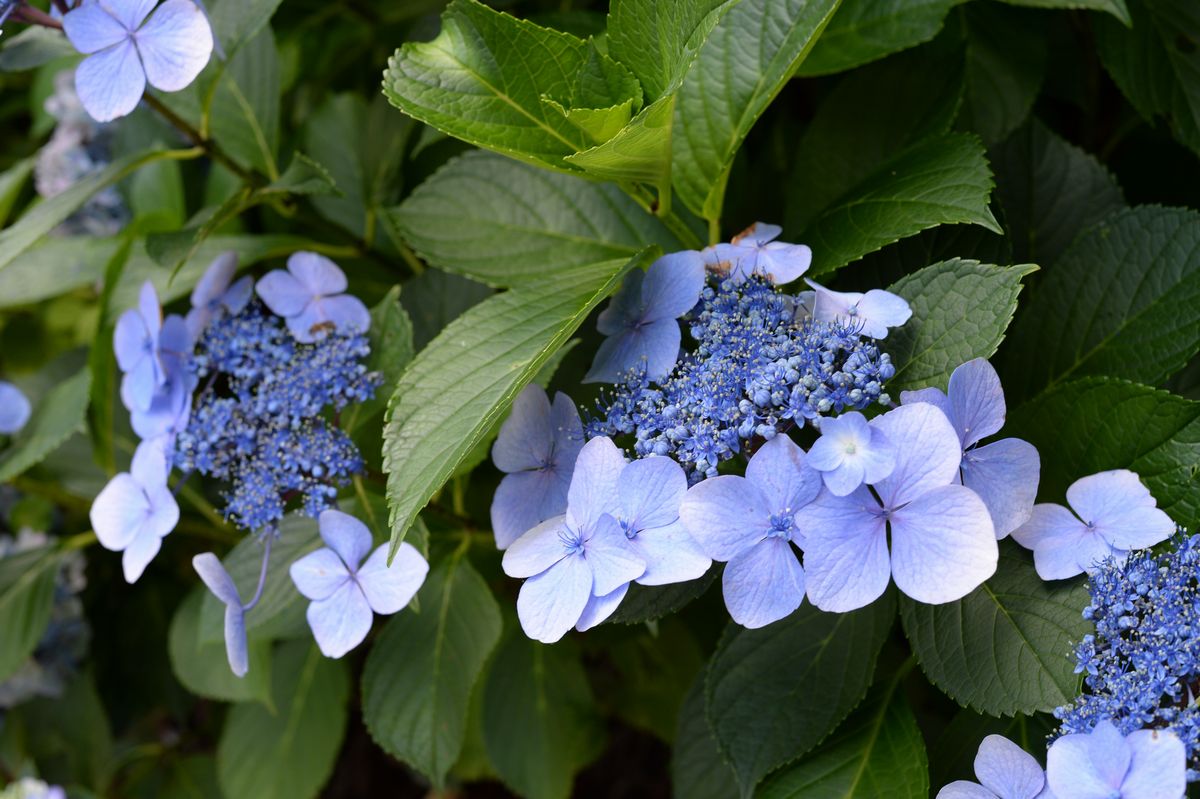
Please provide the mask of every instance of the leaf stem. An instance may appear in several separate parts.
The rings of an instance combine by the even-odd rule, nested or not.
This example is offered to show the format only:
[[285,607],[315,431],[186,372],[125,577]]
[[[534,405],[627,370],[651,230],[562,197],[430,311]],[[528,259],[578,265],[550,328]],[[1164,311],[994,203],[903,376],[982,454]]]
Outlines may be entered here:
[[29,6],[23,1],[13,12],[13,19],[19,21],[44,27],[53,29],[62,30],[63,26],[59,21],[39,9]]
[[229,156],[211,139],[207,137],[150,93],[146,93],[143,97],[144,102],[163,117],[214,160],[238,176],[243,182],[256,187],[266,184],[262,177],[242,166]]
[[[687,249],[700,249],[705,245],[700,239],[670,207],[669,192],[664,207],[660,206],[660,201],[650,192],[644,188],[635,184],[621,183],[620,188],[646,211],[651,214],[656,216],[679,240]],[[664,194],[659,193],[660,199]]]

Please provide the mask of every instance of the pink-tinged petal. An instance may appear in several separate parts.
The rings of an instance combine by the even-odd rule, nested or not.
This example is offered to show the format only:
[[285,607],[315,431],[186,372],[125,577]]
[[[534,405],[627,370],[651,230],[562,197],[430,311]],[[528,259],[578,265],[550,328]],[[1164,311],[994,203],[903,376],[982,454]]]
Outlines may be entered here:
[[145,90],[145,74],[132,40],[127,40],[88,57],[77,67],[75,81],[77,94],[83,107],[92,118],[99,122],[108,122],[131,113],[137,106]]
[[1175,532],[1175,524],[1164,512],[1157,508],[1155,499],[1133,471],[1121,469],[1095,474],[1078,480],[1067,489],[1067,501],[1083,521],[1092,523],[1099,534],[1114,548],[1127,550],[1149,547],[1169,538]]
[[805,573],[790,543],[782,537],[772,537],[759,542],[730,561],[725,569],[722,580],[724,601],[732,619],[742,626],[753,629],[765,626],[788,616],[800,606],[805,594]]
[[805,273],[811,265],[812,257],[812,250],[806,245],[776,242],[765,245],[759,253],[757,271],[766,275],[774,285],[784,285],[797,279]]
[[1186,753],[1182,742],[1175,734],[1167,730],[1144,729],[1133,732],[1125,739],[1132,754],[1132,759],[1122,785],[1122,799],[1159,799],[1165,797],[1176,799],[1183,797],[1186,789]]
[[620,514],[617,485],[620,473],[625,468],[626,460],[621,452],[608,437],[598,437],[587,442],[581,449],[576,461],[568,493],[568,525],[580,530],[593,528],[604,514]]
[[957,367],[950,378],[948,394],[952,409],[951,418],[960,436],[962,447],[966,448],[999,431],[1004,424],[1006,409],[1003,391],[996,371],[986,359],[976,358]]
[[646,572],[635,581],[643,585],[665,585],[698,579],[708,571],[712,561],[699,547],[680,521],[669,525],[641,530],[630,542],[634,550],[646,564]]
[[748,463],[745,474],[746,480],[758,488],[767,500],[766,511],[773,514],[794,512],[815,499],[821,488],[821,476],[805,462],[805,452],[785,434],[779,434],[761,446]]
[[1040,477],[1040,457],[1034,446],[1020,439],[1008,438],[970,450],[964,457],[961,467],[963,484],[977,493],[988,508],[998,540],[1004,538],[1031,518]]
[[661,456],[653,456],[632,461],[625,466],[618,477],[619,518],[635,530],[665,526],[676,522],[679,518],[679,509],[688,488],[687,479],[681,467],[672,459]]
[[1008,799],[1035,799],[1045,786],[1044,772],[1035,758],[1013,742],[1000,735],[987,735],[981,744],[974,762],[974,771],[981,784],[999,796]]
[[560,561],[544,572],[525,581],[518,595],[517,610],[522,628],[528,637],[548,644],[556,642],[579,621],[592,594],[592,573],[583,555],[573,555]]
[[402,543],[390,567],[387,563],[389,546],[385,544],[376,549],[359,571],[357,577],[360,586],[374,612],[384,615],[396,613],[408,605],[423,584],[429,570],[428,562],[411,544]]
[[551,404],[545,391],[537,384],[530,384],[515,398],[509,415],[502,424],[492,450],[492,459],[497,468],[508,473],[542,468],[552,459],[554,439],[551,417]]
[[327,599],[311,602],[306,613],[308,622],[318,646],[324,655],[331,658],[340,658],[360,644],[368,634],[373,622],[373,613],[362,591],[354,581],[348,581]]
[[959,780],[945,786],[936,794],[936,799],[997,799],[996,794],[976,783]]
[[167,0],[160,5],[142,28],[136,33],[135,38],[148,81],[154,87],[166,92],[179,91],[191,84],[209,62],[213,49],[212,30],[204,13],[193,0]]
[[236,585],[218,557],[212,553],[204,553],[194,557],[192,561],[194,569],[211,592],[224,604],[241,607],[241,600]]
[[585,383],[599,382],[620,383],[625,381],[631,370],[644,370],[649,380],[660,380],[670,373],[678,358],[681,339],[679,323],[672,318],[650,322],[633,329],[627,329],[605,339],[598,348],[591,367],[583,379]]
[[956,481],[962,456],[957,434],[944,414],[934,406],[924,403],[899,406],[871,421],[871,425],[880,430],[896,448],[896,464],[890,476],[876,485],[880,497],[886,506],[894,509],[933,489],[948,485]]
[[566,533],[563,516],[556,516],[530,529],[514,541],[505,551],[502,562],[502,568],[507,576],[519,578],[533,577],[549,569],[567,556],[568,550],[564,540]]
[[903,298],[884,290],[874,289],[865,293],[858,302],[856,320],[862,324],[862,334],[870,338],[879,339],[887,338],[888,328],[901,326],[906,323],[912,314],[911,308]]
[[930,604],[938,604],[960,599],[978,587],[995,573],[998,560],[998,548],[990,515],[979,496],[966,487],[951,485],[927,492],[893,514],[890,520],[892,544],[892,573],[898,588],[913,599]]
[[939,389],[934,387],[912,391],[901,391],[901,404],[908,405],[918,403],[927,403],[935,406],[944,413],[953,425],[952,411],[949,399],[945,393]]
[[139,28],[153,9],[158,0],[96,0],[97,4],[103,7],[128,30],[133,31]]
[[494,494],[490,510],[490,515],[497,548],[503,550],[507,548],[523,534],[547,519],[564,514],[567,506],[566,485],[557,472],[544,470],[509,473],[502,479]]
[[136,582],[144,572],[145,569],[161,549],[162,538],[154,533],[143,528],[123,551],[122,560],[123,573],[127,583],[132,584]]
[[728,561],[766,536],[770,526],[766,498],[760,490],[745,478],[732,475],[723,475],[704,480],[689,489],[680,507],[680,519],[703,552],[714,560]]
[[238,267],[238,257],[236,252],[230,251],[218,255],[212,262],[194,288],[190,296],[190,301],[194,308],[202,308],[220,300],[230,285]]
[[625,331],[643,321],[645,310],[642,298],[642,286],[647,274],[640,270],[633,270],[626,276],[621,285],[613,295],[609,303],[597,318],[597,331],[606,336],[611,336]]
[[757,266],[758,249],[726,243],[722,243],[705,248],[700,254],[708,269],[719,275],[723,275],[732,280],[737,284],[744,282]]
[[1090,734],[1070,734],[1059,738],[1048,748],[1046,777],[1048,785],[1058,799],[1110,799],[1114,796],[1120,796],[1120,784],[1114,785],[1107,783],[1096,771],[1092,763]]
[[319,532],[326,545],[341,557],[351,574],[354,574],[371,549],[372,543],[372,536],[365,524],[353,516],[334,509],[329,509],[322,512],[318,519]]
[[836,497],[826,490],[796,515],[795,521],[805,554],[808,599],[823,611],[844,612],[866,606],[883,594],[890,580],[891,570],[887,544],[886,525],[877,502],[865,486],[845,497]]
[[289,574],[298,592],[307,599],[319,601],[329,598],[350,579],[350,574],[341,558],[331,549],[322,547],[298,559],[289,566]]
[[4,381],[0,381],[0,434],[11,435],[16,433],[23,428],[30,418],[32,410],[30,402],[26,396],[14,385]]
[[641,287],[642,305],[646,309],[645,321],[674,320],[691,310],[697,303],[704,285],[705,275],[704,260],[697,251],[687,250],[668,254],[661,257],[650,266]]
[[143,523],[151,511],[148,499],[140,484],[129,473],[120,473],[113,477],[95,498],[89,513],[92,528],[102,546],[112,551],[123,551],[139,532]]
[[592,595],[603,596],[611,593],[619,587],[636,579],[645,572],[646,564],[638,555],[613,517],[605,514],[597,522],[584,544],[586,560],[593,573]]
[[312,293],[290,273],[282,270],[273,270],[260,279],[255,286],[257,294],[273,313],[282,317],[295,316],[304,310],[313,297]]
[[364,303],[356,297],[347,294],[325,297],[315,300],[312,305],[322,317],[321,322],[328,322],[333,324],[339,332],[345,334],[354,332],[361,333],[368,332],[370,325],[370,313]]
[[89,3],[80,6],[64,15],[62,22],[64,31],[71,44],[81,53],[90,55],[124,41],[130,34],[130,30],[98,3]]
[[625,583],[609,594],[602,596],[591,596],[575,626],[576,630],[583,632],[600,624],[613,614],[623,600],[628,591],[629,584]]
[[346,291],[348,283],[344,273],[333,261],[326,257],[312,252],[298,252],[290,256],[287,263],[288,270],[307,290],[311,296],[327,296],[339,294]]

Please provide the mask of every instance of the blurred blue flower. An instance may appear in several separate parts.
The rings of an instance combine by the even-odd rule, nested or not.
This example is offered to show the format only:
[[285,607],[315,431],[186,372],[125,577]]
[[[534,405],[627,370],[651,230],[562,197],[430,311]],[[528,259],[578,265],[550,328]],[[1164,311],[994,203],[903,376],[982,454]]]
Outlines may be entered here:
[[843,324],[854,328],[864,336],[874,339],[886,338],[889,328],[904,325],[912,315],[911,308],[904,299],[888,291],[875,289],[865,293],[832,291],[810,280],[805,280],[815,291],[811,315],[818,321]]
[[820,424],[821,435],[808,452],[808,465],[821,473],[826,488],[836,496],[845,496],[864,484],[875,484],[890,475],[895,466],[896,458],[895,447],[878,428],[870,425],[861,413],[849,412],[839,416],[824,418]]
[[163,329],[162,311],[155,288],[150,281],[146,281],[140,290],[138,308],[126,310],[118,319],[114,332],[113,348],[117,363],[124,375],[121,386],[121,396],[125,406],[131,410],[148,410],[156,391],[167,382],[166,366],[160,354],[160,335]]
[[286,271],[274,269],[256,283],[257,294],[275,314],[285,318],[288,328],[298,342],[313,343],[324,333],[332,329],[346,334],[367,332],[370,325],[370,315],[365,305],[356,297],[345,293],[348,283],[342,270],[328,258],[311,252],[296,252],[289,258]]
[[1130,550],[1150,547],[1167,539],[1175,532],[1176,526],[1167,514],[1156,507],[1156,501],[1135,472],[1119,469],[1094,474],[1077,480],[1067,489],[1066,496],[1070,509],[1054,503],[1040,503],[1034,506],[1030,519],[1012,533],[1014,540],[1033,551],[1037,572],[1045,580],[1065,579],[1085,572],[1092,573],[1108,558],[1124,559]]
[[67,799],[67,795],[63,788],[48,784],[43,781],[30,777],[24,777],[19,780],[12,782],[0,792],[0,799]]
[[567,496],[576,458],[584,442],[582,424],[574,403],[565,394],[557,393],[552,407],[545,390],[532,383],[517,396],[510,415],[502,425],[492,449],[492,459],[497,468],[506,473],[494,495],[490,512],[494,535],[498,549],[505,549],[521,535],[541,522],[566,511]]
[[979,447],[980,440],[998,432],[1004,424],[1006,409],[1003,392],[997,373],[987,360],[978,357],[957,367],[950,378],[947,394],[936,387],[901,393],[901,403],[927,402],[941,409],[956,430],[963,453],[959,471],[962,483],[976,492],[988,506],[998,539],[1002,539],[1027,521],[1032,514],[1040,476],[1040,457],[1034,446],[1020,439],[1010,437]]
[[327,657],[340,658],[364,640],[372,625],[374,612],[383,615],[396,613],[407,605],[422,585],[428,572],[428,564],[418,551],[408,543],[401,544],[390,567],[387,562],[388,544],[381,545],[363,562],[372,545],[371,533],[361,521],[340,511],[329,509],[319,516],[320,535],[327,546],[299,559],[290,566],[290,575],[300,593],[311,600],[307,613],[308,622],[320,649]]
[[111,480],[95,499],[90,510],[91,525],[101,545],[110,550],[123,552],[122,561],[125,579],[130,583],[134,583],[161,548],[161,540],[173,530],[179,519],[179,508],[167,482],[169,467],[161,441],[151,441],[140,444],[134,455],[130,473],[120,473]]
[[975,589],[994,573],[999,555],[990,514],[980,497],[969,489],[955,484],[961,453],[956,433],[943,413],[930,404],[920,403],[898,407],[871,421],[896,448],[896,466],[888,477],[873,485],[873,491],[864,486],[841,498],[827,489],[797,514],[796,524],[803,532],[809,599],[822,610],[844,612],[865,606],[881,596],[893,576],[899,589],[913,599],[933,604],[957,600]]
[[1092,732],[1061,736],[1051,744],[1047,753],[1047,782],[1056,799],[1182,799],[1186,789],[1184,746],[1175,734],[1167,730],[1138,730],[1124,737],[1108,720],[1099,722]]
[[76,89],[83,106],[94,119],[103,122],[127,115],[134,110],[145,91],[146,83],[165,92],[179,91],[192,83],[209,61],[213,48],[212,30],[204,13],[192,0],[167,0],[155,9],[156,0],[106,0],[80,4],[63,17],[63,28],[69,40],[79,52],[88,55],[76,70]]
[[717,274],[726,276],[736,284],[742,282],[752,275],[765,277],[778,286],[798,279],[811,266],[812,252],[808,246],[773,241],[783,232],[780,226],[757,222],[732,238],[730,242],[718,244],[705,249],[701,254],[707,266]]
[[938,792],[936,799],[1056,799],[1046,785],[1046,775],[1036,759],[1013,742],[1002,736],[992,734],[983,739],[974,761],[974,773],[979,782],[956,781],[945,786]]
[[815,499],[821,489],[821,476],[806,464],[804,451],[785,435],[777,435],[762,446],[749,460],[744,477],[725,475],[706,479],[689,489],[680,509],[682,522],[703,551],[714,560],[728,562],[723,575],[724,602],[734,621],[748,628],[760,628],[789,615],[801,605],[805,594],[805,571],[791,545],[802,546],[804,532],[796,523],[796,513]]
[[213,319],[224,313],[236,314],[244,308],[253,295],[253,279],[247,275],[233,284],[233,278],[237,271],[238,259],[236,252],[225,252],[218,256],[211,264],[195,287],[190,298],[192,308],[186,316],[186,327],[193,341],[197,341]]
[[31,406],[27,397],[14,385],[5,381],[0,381],[0,434],[12,435],[20,431],[27,423],[31,414]]
[[632,370],[640,370],[649,380],[660,380],[669,374],[679,355],[681,335],[677,318],[691,310],[699,299],[705,280],[705,266],[700,254],[694,251],[681,251],[666,255],[656,260],[645,273],[637,269],[629,274],[609,305],[598,317],[597,329],[607,337],[598,349],[592,366],[582,382],[622,382]]

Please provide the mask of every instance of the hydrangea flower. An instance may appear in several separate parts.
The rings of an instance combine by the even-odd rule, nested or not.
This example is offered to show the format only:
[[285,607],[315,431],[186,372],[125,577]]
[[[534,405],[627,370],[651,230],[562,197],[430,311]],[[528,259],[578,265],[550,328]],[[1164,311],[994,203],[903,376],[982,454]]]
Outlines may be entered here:
[[125,579],[130,583],[134,583],[161,548],[161,540],[173,530],[179,519],[179,508],[172,491],[167,487],[168,463],[160,441],[143,442],[135,451],[130,472],[117,474],[97,496],[90,510],[91,524],[101,545],[110,550],[123,552],[122,562]]
[[0,434],[13,435],[20,431],[27,423],[31,414],[31,406],[28,399],[21,390],[11,383],[4,381],[0,381]]
[[126,310],[119,318],[115,327],[113,346],[118,366],[124,374],[121,387],[121,396],[126,407],[132,410],[147,410],[155,393],[167,381],[166,368],[160,354],[160,335],[163,329],[162,311],[156,291],[151,281],[146,281],[140,290],[137,308]]
[[287,261],[287,271],[275,270],[262,277],[256,285],[257,294],[272,311],[285,319],[289,330],[299,343],[312,343],[330,328],[343,333],[365,333],[370,327],[370,314],[365,305],[356,297],[344,293],[348,285],[344,272],[330,259],[312,252],[296,252]]
[[1032,514],[1040,476],[1040,457],[1034,446],[1020,439],[1007,438],[979,447],[981,440],[998,432],[1003,426],[1006,414],[1004,394],[996,371],[986,359],[977,358],[960,365],[953,372],[946,392],[933,388],[901,392],[901,403],[925,402],[935,405],[943,411],[957,432],[962,450],[960,477],[962,483],[976,492],[983,499],[991,514],[998,539],[1002,539],[1028,520]]
[[79,5],[63,17],[63,28],[73,46],[88,57],[77,67],[75,81],[80,102],[94,119],[103,123],[130,114],[138,104],[148,83],[155,88],[168,92],[178,91],[190,85],[208,63],[213,49],[212,31],[204,12],[191,0],[167,0],[155,8],[157,0],[97,0]]
[[[224,621],[224,631],[228,663],[232,672],[239,677],[243,677],[248,671],[249,663],[245,621],[245,613],[248,608],[243,604],[235,583],[217,556],[212,553],[204,553],[194,557],[192,562],[195,570],[209,589],[226,607]],[[258,596],[250,604],[251,608],[257,601]],[[259,593],[263,588],[260,581]],[[264,559],[264,576],[266,562]]]
[[565,394],[557,393],[552,407],[546,392],[539,386],[531,383],[514,400],[512,412],[502,425],[492,449],[492,459],[497,468],[506,473],[494,495],[490,512],[497,547],[503,550],[524,533],[543,521],[566,512],[569,487],[576,459],[584,441],[582,424],[574,403]]
[[896,449],[879,429],[870,425],[862,414],[855,411],[822,420],[820,427],[821,435],[808,452],[808,464],[820,473],[827,489],[836,496],[845,496],[865,483],[874,484],[890,475],[896,464]]
[[192,307],[186,317],[186,326],[192,340],[198,340],[213,319],[223,313],[237,314],[246,306],[253,294],[253,279],[247,275],[233,284],[233,279],[238,267],[238,258],[236,252],[226,252],[218,256],[211,264],[193,290],[190,298]]
[[778,286],[798,279],[811,266],[812,252],[808,246],[773,241],[783,232],[780,226],[756,222],[726,243],[721,243],[705,249],[701,254],[707,266],[718,274],[725,275],[735,283],[741,283],[752,275],[764,276]]
[[145,411],[133,410],[130,414],[131,427],[142,441],[164,437],[164,450],[173,451],[176,437],[185,430],[190,420],[192,404],[192,393],[196,386],[196,378],[188,373],[181,373],[173,376],[153,395],[149,406]]
[[805,571],[791,545],[803,546],[804,529],[797,521],[797,512],[812,501],[821,489],[821,476],[806,465],[804,451],[785,435],[778,435],[763,445],[748,462],[745,477],[726,475],[709,478],[690,488],[680,510],[681,520],[703,551],[714,560],[728,562],[723,575],[723,592],[726,606],[735,622],[749,628],[761,627],[788,616],[800,606],[805,594]]
[[956,781],[945,786],[938,793],[936,799],[1056,799],[1046,784],[1046,775],[1034,757],[1006,738],[999,735],[989,735],[982,741],[974,761],[974,772],[979,782]]
[[[706,573],[712,562],[697,543],[681,519],[681,506],[689,487],[684,471],[673,459],[660,456],[649,456],[629,463],[621,468],[616,480],[616,491],[611,511],[636,553],[646,564],[646,571],[633,581],[643,585],[664,585],[697,579]],[[615,466],[615,459],[605,462]]]
[[901,326],[913,315],[909,304],[901,297],[885,290],[874,289],[865,293],[832,291],[806,278],[814,293],[811,315],[818,321],[839,323],[854,326],[865,336],[875,339],[886,338],[889,328]]
[[1047,753],[1047,782],[1057,799],[1182,799],[1186,789],[1184,747],[1177,736],[1166,730],[1138,730],[1124,737],[1109,721],[1101,721],[1090,734],[1073,734],[1062,736],[1052,743]]
[[881,596],[892,576],[901,592],[919,601],[934,604],[960,599],[994,574],[999,556],[990,514],[979,496],[966,487],[954,484],[961,456],[957,435],[943,413],[928,403],[918,403],[897,408],[871,421],[896,447],[897,456],[894,471],[870,490],[864,486],[842,498],[825,489],[796,515],[796,524],[803,532],[809,599],[822,610],[844,612],[865,606]]
[[1150,547],[1169,538],[1175,531],[1175,524],[1166,513],[1156,507],[1156,501],[1133,471],[1119,469],[1094,474],[1077,480],[1067,489],[1066,496],[1070,509],[1054,503],[1040,503],[1034,506],[1031,518],[1012,533],[1014,540],[1033,551],[1037,572],[1045,580],[1065,579],[1084,572],[1093,573],[1106,558],[1124,559],[1130,550]]
[[331,509],[321,513],[318,521],[320,534],[326,546],[295,561],[290,568],[290,575],[299,592],[311,601],[307,611],[307,620],[320,649],[327,657],[340,658],[363,641],[371,628],[374,613],[385,615],[394,614],[405,607],[421,587],[428,572],[428,563],[410,543],[401,544],[392,563],[388,565],[388,544],[382,545],[369,554],[372,542],[371,533],[361,521],[343,512]]
[[704,261],[696,251],[681,251],[658,258],[645,273],[635,270],[629,274],[609,305],[598,317],[597,329],[607,337],[598,349],[592,366],[582,382],[621,382],[632,370],[639,369],[649,380],[659,380],[667,376],[675,364],[679,354],[681,335],[677,318],[691,310],[699,299],[705,280]]
[[505,552],[502,563],[505,573],[514,578],[527,578],[518,595],[517,610],[522,627],[528,637],[547,643],[556,642],[573,627],[583,630],[600,623],[614,611],[624,597],[629,583],[646,573],[646,564],[611,512],[617,491],[617,481],[626,461],[609,438],[595,438],[580,449],[569,488],[566,513],[543,522],[517,539]]

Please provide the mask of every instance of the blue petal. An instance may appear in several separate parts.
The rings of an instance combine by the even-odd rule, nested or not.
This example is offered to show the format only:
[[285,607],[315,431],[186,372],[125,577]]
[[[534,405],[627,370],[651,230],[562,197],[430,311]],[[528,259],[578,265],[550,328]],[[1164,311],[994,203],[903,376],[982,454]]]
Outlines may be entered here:
[[603,596],[611,593],[621,586],[635,580],[645,572],[646,566],[630,543],[614,518],[606,514],[596,524],[591,534],[584,542],[587,563],[593,574],[592,594],[596,596]]
[[103,4],[124,27],[131,31],[137,30],[154,7],[158,0],[104,0]]
[[936,794],[936,799],[999,799],[993,792],[975,783],[959,780],[945,786]]
[[593,528],[604,514],[619,514],[618,479],[627,462],[621,452],[608,437],[597,437],[584,444],[577,458],[568,493],[567,523],[576,530],[585,530]]
[[236,252],[228,251],[220,254],[213,260],[191,293],[190,302],[194,308],[203,308],[219,300],[228,289],[238,268],[238,257]]
[[600,624],[613,614],[623,600],[628,591],[629,583],[622,585],[610,594],[598,597],[593,595],[589,599],[580,617],[575,626],[576,630],[583,632]]
[[294,316],[302,312],[314,296],[294,275],[282,270],[273,270],[261,278],[256,285],[257,294],[272,312],[282,317]]
[[949,382],[948,396],[952,409],[950,417],[960,435],[961,445],[964,449],[999,431],[1004,424],[1006,409],[1003,391],[996,371],[986,359],[976,358],[961,365],[954,370]]
[[31,414],[31,404],[24,394],[14,385],[4,381],[0,381],[0,434],[11,435],[16,433],[24,427]]
[[117,44],[128,39],[130,32],[118,19],[106,11],[104,7],[97,3],[89,3],[80,6],[65,14],[62,21],[64,31],[71,44],[81,53],[89,55]]
[[723,574],[723,593],[726,606],[733,620],[745,627],[753,629],[765,626],[789,615],[799,607],[805,595],[805,574],[790,543],[782,537],[766,538],[740,554],[728,563]]
[[1032,513],[1040,476],[1040,460],[1036,447],[1022,440],[1009,438],[973,449],[964,456],[961,471],[963,484],[977,493],[983,500],[991,515],[997,538],[1003,538],[1026,522]]
[[149,529],[143,527],[123,551],[122,559],[123,573],[127,583],[132,584],[136,582],[149,564],[160,551],[162,538]]
[[866,292],[857,304],[857,318],[863,325],[862,334],[871,338],[880,339],[887,338],[888,328],[901,326],[913,315],[909,304],[901,297],[885,290],[874,289]]
[[525,581],[518,595],[517,606],[518,615],[522,628],[528,637],[548,644],[556,642],[579,621],[592,594],[592,573],[583,555],[573,555],[563,559],[544,572]]
[[644,369],[649,380],[660,380],[670,374],[678,359],[681,335],[678,322],[673,319],[665,319],[651,322],[606,338],[598,349],[592,366],[582,381],[586,383],[597,382],[624,383],[632,369]]
[[537,470],[510,474],[502,479],[493,496],[490,512],[493,531],[498,549],[506,549],[523,534],[547,519],[564,514],[567,507],[567,484],[557,471]]
[[1099,534],[1113,547],[1124,550],[1149,547],[1167,539],[1175,532],[1175,524],[1161,509],[1156,508],[1156,501],[1134,472],[1122,469],[1095,474],[1082,478],[1071,485],[1066,492],[1068,503],[1085,523],[1091,523]]
[[644,320],[645,308],[642,298],[642,286],[647,273],[635,269],[628,274],[604,310],[597,317],[597,330],[605,336],[615,335],[631,328]]
[[537,384],[530,384],[524,388],[514,401],[509,416],[502,424],[492,450],[492,460],[499,470],[510,473],[543,468],[554,456],[555,437],[551,419],[551,405],[546,392]]
[[1122,786],[1122,799],[1156,799],[1160,797],[1181,797],[1185,794],[1187,765],[1184,745],[1174,733],[1168,730],[1146,729],[1133,732],[1125,739],[1132,754],[1132,760]]
[[960,599],[975,589],[995,573],[998,560],[998,548],[990,515],[982,500],[971,490],[959,485],[948,485],[924,493],[891,515],[892,573],[898,588],[910,597],[933,605]]
[[999,796],[1009,799],[1035,799],[1045,786],[1044,772],[1034,757],[1005,737],[995,734],[986,736],[980,746],[974,761],[975,773],[981,784]]
[[871,425],[880,430],[895,447],[897,455],[895,468],[889,477],[879,482],[876,488],[885,506],[893,509],[913,500],[929,490],[950,484],[957,479],[962,456],[957,434],[944,414],[933,406],[924,402],[896,408],[871,421]]
[[231,671],[239,678],[244,676],[249,670],[248,651],[244,612],[240,604],[228,604],[226,608],[224,619],[224,630],[227,658]]
[[374,612],[384,615],[395,613],[406,607],[424,583],[429,570],[428,562],[411,544],[402,543],[389,567],[387,562],[389,545],[385,544],[376,549],[359,571],[357,578],[368,603]]
[[699,252],[686,250],[663,255],[650,266],[641,288],[642,304],[645,309],[644,321],[674,320],[691,310],[697,303],[704,286],[705,274],[705,263]]
[[504,573],[511,577],[532,577],[548,570],[568,555],[568,549],[564,539],[565,530],[563,516],[549,519],[526,532],[513,542],[505,551],[502,562]]
[[326,545],[340,556],[351,574],[355,573],[359,566],[370,551],[372,543],[371,533],[364,523],[353,516],[334,509],[329,509],[322,512],[318,519],[318,523],[320,534]]
[[149,502],[143,490],[136,480],[129,473],[119,473],[110,480],[93,501],[89,514],[91,525],[101,545],[112,551],[120,551],[127,547],[136,535],[143,521],[150,512]]
[[365,332],[370,328],[370,314],[365,305],[357,298],[350,295],[339,295],[315,298],[298,314],[287,319],[288,326],[297,340],[310,344],[322,335],[321,330],[330,326],[342,333]]
[[782,285],[793,282],[804,274],[812,263],[812,252],[809,246],[777,242],[766,245],[759,254],[757,270],[768,277],[774,285]]
[[[1059,799],[1071,799],[1075,797],[1103,797],[1120,796],[1120,782],[1113,784],[1103,778],[1096,770],[1092,760],[1090,734],[1069,734],[1056,739],[1047,751],[1047,782],[1050,788]],[[1128,763],[1128,755],[1117,757]]]
[[331,549],[323,547],[296,560],[289,568],[289,574],[299,593],[308,599],[317,601],[329,598],[341,588],[344,583],[350,579],[350,573],[341,558]]
[[75,84],[78,97],[85,110],[98,122],[107,122],[126,115],[135,109],[145,90],[145,73],[132,40],[127,40],[100,51],[84,60],[76,70]]
[[336,295],[346,291],[348,283],[344,273],[333,261],[326,257],[312,252],[300,251],[290,256],[287,263],[288,270],[305,288],[312,297]]
[[134,309],[129,309],[120,316],[114,330],[113,348],[118,365],[122,372],[128,372],[145,358],[150,357],[154,344],[142,316]]
[[311,603],[306,614],[308,622],[318,646],[324,655],[331,658],[340,658],[360,644],[369,633],[373,620],[373,613],[362,591],[354,581],[348,581],[329,598]]
[[802,536],[809,598],[819,609],[835,612],[845,612],[866,606],[883,594],[890,580],[891,568],[887,545],[886,524],[879,514],[879,505],[864,486],[846,497],[837,497],[824,490],[814,502],[801,509],[795,517],[796,526]]
[[641,530],[630,542],[634,550],[646,564],[646,572],[635,580],[641,585],[663,585],[690,581],[703,576],[711,566],[712,561],[701,549],[681,521],[670,524]]
[[760,490],[767,501],[766,509],[770,514],[793,513],[816,498],[821,488],[821,475],[806,464],[804,451],[785,434],[781,434],[766,442],[751,458],[746,468],[746,479]]
[[209,62],[213,49],[212,31],[204,12],[191,0],[165,0],[137,33],[136,41],[148,82],[154,87],[167,92],[179,91],[191,84]]
[[681,467],[672,459],[658,455],[631,461],[618,476],[619,517],[636,530],[669,525],[679,520],[679,509],[688,488],[687,479]]
[[579,452],[585,443],[581,419],[574,403],[569,397],[561,392],[556,392],[552,407],[550,420],[553,433],[553,457],[556,471],[563,475],[568,484]]
[[192,558],[193,567],[204,583],[209,589],[222,603],[240,608],[242,603],[235,583],[217,556],[212,553],[203,553]]
[[680,519],[702,551],[713,560],[722,561],[730,560],[766,536],[770,528],[767,499],[759,489],[745,478],[732,475],[723,475],[704,480],[689,489],[681,505]]

